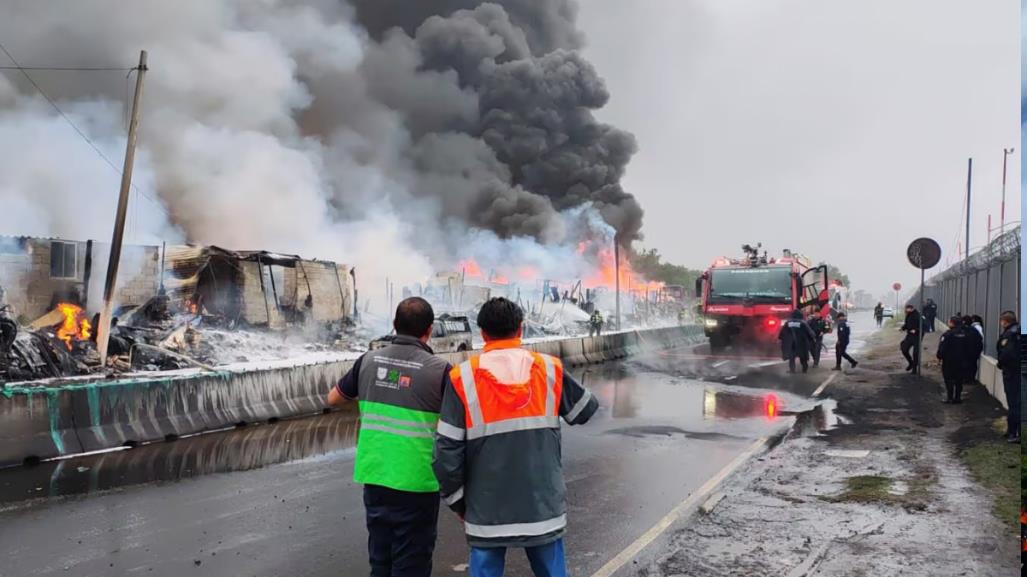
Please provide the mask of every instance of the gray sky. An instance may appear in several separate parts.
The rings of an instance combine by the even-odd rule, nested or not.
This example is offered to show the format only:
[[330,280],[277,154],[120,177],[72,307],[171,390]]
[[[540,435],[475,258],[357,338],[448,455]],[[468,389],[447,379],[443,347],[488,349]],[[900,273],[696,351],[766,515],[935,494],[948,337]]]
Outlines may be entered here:
[[645,208],[645,245],[657,248],[671,261],[701,269],[719,254],[736,255],[742,242],[760,242],[775,252],[787,247],[836,264],[849,274],[855,287],[881,293],[897,280],[910,287],[919,276],[905,259],[905,246],[919,235],[936,238],[943,247],[943,263],[955,256],[965,192],[967,157],[974,156],[971,246],[984,245],[988,212],[998,226],[1003,147],[1018,147],[1009,164],[1006,221],[1020,220],[1019,108],[1020,6],[1016,0],[969,2],[962,0],[703,0],[581,0],[580,24],[590,40],[586,53],[607,81],[612,97],[600,118],[636,133],[641,149],[630,165],[625,185]]

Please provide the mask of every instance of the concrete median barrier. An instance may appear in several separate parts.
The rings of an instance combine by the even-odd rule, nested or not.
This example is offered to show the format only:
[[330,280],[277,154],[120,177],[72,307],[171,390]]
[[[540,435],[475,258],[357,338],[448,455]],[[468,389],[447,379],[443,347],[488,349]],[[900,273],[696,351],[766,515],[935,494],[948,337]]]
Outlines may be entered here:
[[[322,412],[327,390],[351,368],[353,360],[333,360],[319,363],[269,363],[265,366],[210,372],[178,372],[90,382],[77,381],[55,386],[9,386],[0,390],[0,467],[20,464],[26,461],[152,442],[244,424]],[[532,350],[561,358],[567,366],[606,362],[650,350],[679,346],[694,338],[695,331],[685,327],[664,328],[539,342],[528,345]],[[440,355],[455,366],[476,352],[473,351]]]
[[21,464],[28,459],[39,459],[62,454],[83,452],[77,436],[70,399],[55,392],[41,390],[27,393],[0,396],[0,467]]

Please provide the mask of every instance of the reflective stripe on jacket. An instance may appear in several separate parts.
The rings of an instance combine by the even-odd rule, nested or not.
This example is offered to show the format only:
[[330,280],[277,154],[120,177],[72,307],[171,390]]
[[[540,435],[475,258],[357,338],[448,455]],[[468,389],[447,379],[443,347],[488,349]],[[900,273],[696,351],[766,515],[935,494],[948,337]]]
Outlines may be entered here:
[[560,537],[566,525],[565,487],[560,456],[560,417],[572,425],[586,422],[599,406],[596,398],[564,372],[560,359],[520,349],[518,340],[489,342],[484,353],[452,369],[437,429],[434,467],[445,503],[464,515],[466,534],[471,545],[520,547],[546,544]]
[[366,354],[362,359],[357,377],[359,405],[361,415],[353,477],[355,482],[382,486],[401,491],[418,492],[434,492],[440,489],[431,467],[434,432],[437,426],[448,362],[432,354],[430,349],[415,339],[399,336],[392,345]]

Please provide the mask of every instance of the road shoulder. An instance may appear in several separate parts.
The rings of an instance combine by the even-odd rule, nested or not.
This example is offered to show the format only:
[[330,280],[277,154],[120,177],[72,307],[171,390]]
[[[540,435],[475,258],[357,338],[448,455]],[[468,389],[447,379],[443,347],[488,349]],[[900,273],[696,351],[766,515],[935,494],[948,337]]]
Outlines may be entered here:
[[[993,424],[1004,412],[979,384],[964,391],[964,404],[952,406],[941,404],[942,389],[937,368],[930,362],[923,380],[904,373],[898,349],[899,331],[879,331],[869,343],[858,369],[844,372],[822,394],[839,402],[836,412],[845,422],[822,436],[789,436],[772,451],[748,464],[720,490],[726,496],[708,514],[700,515],[674,534],[660,556],[636,570],[638,575],[779,575],[783,576],[1012,575],[1018,567],[1018,540],[1013,519],[1004,520],[1007,497],[1003,474],[1014,476],[1018,462],[1012,450],[1002,446]],[[924,359],[932,358],[938,336],[928,337]]]

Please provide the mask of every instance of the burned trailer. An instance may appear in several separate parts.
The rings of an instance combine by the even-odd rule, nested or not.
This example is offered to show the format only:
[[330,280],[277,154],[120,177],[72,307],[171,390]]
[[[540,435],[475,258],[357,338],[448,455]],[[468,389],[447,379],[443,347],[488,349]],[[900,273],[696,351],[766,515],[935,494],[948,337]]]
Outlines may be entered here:
[[308,323],[327,325],[347,323],[352,320],[355,296],[355,271],[350,267],[327,261],[307,260],[295,255],[287,255],[265,251],[232,251],[212,246],[180,246],[166,248],[164,282],[172,306],[202,316],[210,322],[218,323],[230,328],[249,326],[283,330],[286,326]]

